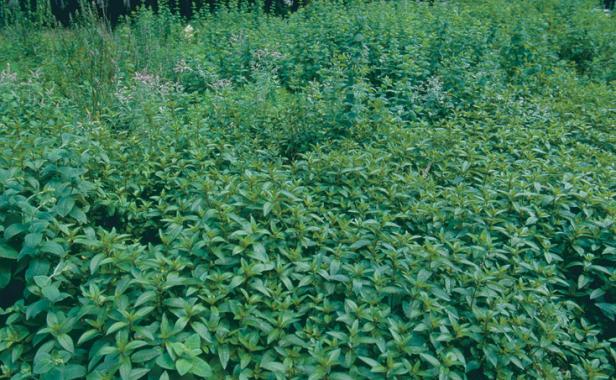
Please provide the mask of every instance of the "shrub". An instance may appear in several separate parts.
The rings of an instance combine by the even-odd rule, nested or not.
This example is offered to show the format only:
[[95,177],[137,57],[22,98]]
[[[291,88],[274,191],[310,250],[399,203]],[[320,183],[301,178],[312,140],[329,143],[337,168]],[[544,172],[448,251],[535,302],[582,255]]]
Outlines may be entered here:
[[[492,2],[435,2],[315,3],[284,19],[230,9],[191,20],[192,32],[174,15],[143,10],[112,31],[92,20],[64,29],[33,26],[28,45],[18,45],[23,25],[7,25],[0,32],[0,259],[0,378],[101,379],[236,378],[240,379],[481,378],[609,379],[616,376],[616,268],[616,138],[614,132],[614,23],[588,0]],[[592,48],[592,55],[574,53],[577,48]]]

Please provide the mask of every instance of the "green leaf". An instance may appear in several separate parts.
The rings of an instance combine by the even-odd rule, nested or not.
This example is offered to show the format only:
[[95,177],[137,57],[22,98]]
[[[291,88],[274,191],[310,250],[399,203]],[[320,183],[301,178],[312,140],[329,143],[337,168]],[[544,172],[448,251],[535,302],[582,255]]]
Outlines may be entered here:
[[429,354],[425,353],[420,353],[419,356],[435,367],[440,367],[440,361],[435,357]]
[[158,357],[161,353],[160,349],[156,349],[152,348],[154,349],[146,349],[135,352],[131,357],[132,362],[138,363],[142,363],[150,361]]
[[273,361],[269,361],[267,362],[261,363],[260,367],[276,373],[280,373],[284,374],[286,371],[286,366],[282,363]]
[[112,334],[117,331],[129,325],[127,324],[129,323],[122,321],[118,321],[120,322],[116,322],[110,326],[106,333],[106,335],[108,335]]
[[34,374],[40,375],[48,372],[54,368],[54,364],[51,355],[45,352],[35,354],[34,361],[34,365],[33,370]]
[[129,375],[128,378],[130,380],[137,380],[143,377],[144,376],[149,372],[150,372],[150,369],[144,368],[135,368],[131,370]]
[[6,243],[2,241],[0,241],[0,258],[10,259],[12,260],[16,260],[18,256],[18,251],[14,249]]
[[11,278],[11,271],[9,267],[0,265],[0,289],[2,289],[6,287],[10,282]]
[[37,286],[41,287],[42,288],[49,286],[51,283],[51,278],[50,280],[49,276],[41,275],[37,275],[39,276],[34,276],[33,278]]
[[53,303],[60,299],[61,295],[56,285],[52,284],[51,285],[45,286],[41,289],[43,296]]
[[199,350],[200,348],[200,337],[197,335],[191,335],[185,342],[186,347],[187,347],[192,350]]
[[40,248],[42,252],[45,252],[53,254],[57,256],[61,257],[65,256],[66,253],[62,245],[52,241],[47,241],[42,244]]
[[48,260],[39,259],[35,259],[31,261],[29,266],[26,272],[26,279],[28,280],[33,279],[37,276],[43,276],[48,273],[50,268],[50,264]]
[[371,241],[367,240],[358,240],[349,247],[353,250],[357,250],[361,248],[365,247],[371,244]]
[[363,361],[365,363],[372,367],[379,367],[381,366],[380,363],[373,359],[372,358],[360,356],[359,359]]
[[40,376],[39,380],[51,380],[62,379],[63,377],[63,369],[60,367],[55,366],[54,368],[53,368],[48,372]]
[[85,377],[87,372],[85,367],[81,365],[71,364],[69,364],[64,367],[62,371],[63,375],[62,379],[70,380],[79,378],[83,378]]
[[43,235],[40,233],[30,233],[25,236],[24,242],[26,247],[35,247],[39,245],[41,243]]
[[113,346],[106,345],[106,346],[101,347],[97,352],[96,356],[101,356],[114,355],[118,353],[118,348]]
[[[156,298],[156,292],[152,291],[146,291],[141,294],[137,299],[133,307],[137,307]],[[95,270],[93,271],[91,265],[90,269],[93,274]],[[105,256],[103,255],[99,255],[103,257]],[[98,254],[95,258],[99,256]]]
[[66,350],[72,353],[74,352],[74,346],[72,338],[67,334],[62,334],[57,336],[57,340],[62,347]]
[[78,207],[74,207],[70,213],[69,214],[69,215],[81,224],[83,224],[87,223],[87,217],[85,213],[79,208]]
[[168,353],[165,352],[160,355],[156,359],[155,363],[162,368],[171,370],[175,368],[175,364],[171,358]]
[[218,347],[218,354],[220,361],[221,365],[225,370],[230,357],[230,354],[228,346],[224,345]]
[[595,289],[590,293],[590,299],[592,300],[600,297],[604,295],[605,293],[605,291],[603,289],[599,288]]
[[90,340],[99,335],[100,335],[100,332],[98,330],[92,329],[91,329],[82,334],[80,338],[78,340],[77,345],[81,345],[81,344],[86,342]]
[[213,374],[212,370],[209,364],[202,359],[198,357],[194,357],[196,358],[193,358],[193,362],[192,373],[197,376],[208,379],[208,378],[212,378]]
[[[95,274],[98,268],[101,263],[106,257],[106,255],[102,253],[100,253],[91,258],[90,261],[89,266],[90,272],[91,274]],[[139,304],[134,305],[138,307]]]
[[26,310],[26,319],[29,320],[36,317],[38,315],[42,312],[48,310],[50,305],[49,301],[45,299],[40,299],[40,300],[28,306]]
[[129,380],[132,370],[132,364],[128,361],[124,361],[120,367],[120,376],[122,380]]
[[606,316],[613,321],[616,319],[616,304],[602,303],[597,303],[596,305],[603,313]]
[[497,355],[495,347],[492,345],[488,345],[483,350],[485,355],[488,360],[492,365],[492,366],[496,367],[498,363],[498,355]]
[[334,372],[330,374],[329,379],[334,380],[354,380],[356,379],[346,373],[340,372]]
[[15,223],[17,224],[12,224],[4,230],[4,239],[7,240],[7,241],[21,233],[25,232],[28,230],[27,225]]
[[261,243],[255,243],[253,247],[253,257],[258,260],[266,263],[270,261],[270,259],[267,254],[264,245]]
[[263,206],[263,215],[266,216],[271,212],[273,206],[271,202],[265,202]]
[[64,197],[60,198],[60,199],[56,205],[56,211],[60,216],[65,217],[69,214],[75,205],[75,199],[71,196],[67,196],[69,197]]
[[192,329],[203,339],[208,343],[212,343],[212,337],[208,329],[203,323],[199,322],[195,322],[191,324]]
[[183,376],[189,372],[192,368],[193,366],[192,362],[186,359],[182,358],[175,362],[176,368],[177,370],[180,375]]
[[587,284],[591,282],[591,279],[581,274],[578,278],[578,289],[580,289],[584,288]]
[[125,347],[125,350],[130,352],[147,345],[147,342],[140,340],[132,340],[134,341],[130,341]]

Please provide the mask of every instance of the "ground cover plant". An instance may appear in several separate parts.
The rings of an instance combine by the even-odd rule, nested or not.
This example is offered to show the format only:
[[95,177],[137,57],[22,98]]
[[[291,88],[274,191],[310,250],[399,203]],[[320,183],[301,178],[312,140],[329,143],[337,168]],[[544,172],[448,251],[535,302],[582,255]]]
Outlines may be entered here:
[[590,0],[461,1],[441,2],[314,2],[285,18],[235,8],[184,20],[163,9],[156,15],[145,8],[112,29],[86,13],[69,28],[55,28],[44,13],[37,17],[7,16],[0,33],[0,376],[5,379],[308,379],[610,379],[616,375],[616,21]]

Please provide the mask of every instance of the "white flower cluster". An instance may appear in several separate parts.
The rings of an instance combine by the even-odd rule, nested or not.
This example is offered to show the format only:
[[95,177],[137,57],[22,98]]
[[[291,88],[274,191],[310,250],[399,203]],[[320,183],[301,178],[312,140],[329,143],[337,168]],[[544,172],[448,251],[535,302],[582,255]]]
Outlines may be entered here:
[[185,38],[190,40],[191,39],[194,37],[195,31],[193,27],[189,24],[184,28],[183,33]]
[[217,90],[223,89],[227,87],[231,86],[232,82],[228,79],[220,79],[215,81],[210,85],[212,89]]
[[263,49],[258,49],[253,52],[252,57],[251,68],[256,71],[259,71],[265,69],[273,73],[277,73],[276,61],[277,61],[284,57],[281,53],[275,50],[271,50],[266,48],[261,48]]
[[7,66],[4,70],[0,71],[0,84],[7,83],[13,83],[17,81],[17,74],[11,70],[10,65],[7,64]]
[[447,93],[443,88],[443,83],[441,79],[436,76],[431,76],[426,82],[422,84],[421,89],[425,99],[430,99],[434,101],[439,104],[444,103],[447,97]]
[[188,64],[185,59],[181,58],[176,64],[173,70],[176,74],[184,73],[188,72],[192,72],[193,70]]
[[154,75],[145,71],[140,71],[135,73],[133,77],[134,81],[137,86],[126,85],[119,84],[115,92],[115,96],[121,103],[126,105],[134,99],[139,93],[140,88],[142,93],[149,95],[155,94],[164,97],[175,92],[178,92],[183,90],[182,86],[178,83],[173,82],[163,79],[157,75]]
[[172,82],[161,78],[157,75],[150,74],[144,71],[134,73],[134,80],[144,86],[151,90],[156,92],[163,96],[173,92],[182,91],[182,86],[178,83]]

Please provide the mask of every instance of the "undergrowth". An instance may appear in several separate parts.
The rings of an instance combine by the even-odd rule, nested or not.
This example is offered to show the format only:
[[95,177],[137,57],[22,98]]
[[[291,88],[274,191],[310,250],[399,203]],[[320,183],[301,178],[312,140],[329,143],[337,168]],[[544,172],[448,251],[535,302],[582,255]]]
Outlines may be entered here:
[[185,21],[162,8],[157,15],[144,8],[113,29],[86,13],[69,28],[57,28],[45,19],[14,17],[0,31],[0,379],[167,379],[171,378],[292,379],[425,378],[607,379],[616,377],[616,86],[616,25],[612,16],[596,9],[594,0],[515,0],[433,2],[315,2],[284,18],[240,10],[224,10]]

